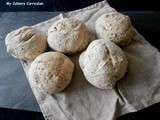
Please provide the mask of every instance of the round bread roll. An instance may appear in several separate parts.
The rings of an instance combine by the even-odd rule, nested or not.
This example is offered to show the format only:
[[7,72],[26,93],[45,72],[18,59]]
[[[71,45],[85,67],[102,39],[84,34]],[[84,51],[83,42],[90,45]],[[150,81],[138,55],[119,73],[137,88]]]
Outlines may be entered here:
[[74,65],[73,63],[68,57],[61,53],[57,52],[47,52],[40,55],[33,61],[29,70],[29,78],[33,84],[34,85],[38,88],[50,94],[51,94],[64,90],[69,84],[71,80],[73,71],[74,71]]
[[90,43],[87,49],[80,55],[79,62],[81,68],[83,72],[86,79],[93,85],[98,88],[105,89],[111,89],[115,86],[116,82],[122,78],[125,74],[127,69],[127,63],[128,65],[127,59],[124,53],[121,48],[120,48],[115,44],[112,42],[107,40],[99,39],[100,40],[96,40]]
[[116,12],[109,12],[111,13],[104,14],[97,19],[95,27],[97,34],[98,38],[100,39],[104,39],[109,40],[117,44],[117,45],[124,46],[130,43],[131,40],[135,33],[134,29],[132,27],[131,21],[129,17],[120,13]]
[[49,28],[48,33],[48,43],[50,47],[54,50],[64,53],[68,53],[69,54],[78,52],[82,50],[88,45],[89,41],[89,33],[87,28],[85,24],[82,22],[78,20],[69,18],[65,18],[57,21]]
[[25,26],[21,28],[10,33],[6,36],[5,43],[7,48],[7,52],[8,52],[14,57],[19,59],[28,60],[32,60],[36,58],[37,56],[45,51],[47,47],[47,39],[46,35],[39,31],[33,28],[28,26]]

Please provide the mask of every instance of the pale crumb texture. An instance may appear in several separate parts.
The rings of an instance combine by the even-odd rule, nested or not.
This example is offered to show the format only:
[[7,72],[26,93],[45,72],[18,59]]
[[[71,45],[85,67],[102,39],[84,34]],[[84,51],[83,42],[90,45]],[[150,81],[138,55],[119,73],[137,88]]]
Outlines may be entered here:
[[69,18],[63,18],[53,23],[53,25],[49,28],[48,33],[48,43],[50,47],[54,50],[64,53],[69,53],[69,54],[78,52],[86,48],[86,47],[89,43],[89,32],[85,24],[85,23],[82,22],[78,20]]
[[98,18],[96,22],[95,27],[97,33],[97,37],[101,39],[101,38],[104,39],[109,40],[117,44],[117,45],[124,46],[128,45],[131,41],[134,35],[135,35],[135,31],[133,29],[130,18],[127,16],[117,12],[109,12],[111,13],[107,13],[102,15]]
[[13,57],[24,60],[33,60],[39,55],[45,51],[47,47],[47,38],[45,34],[44,33],[33,28],[28,26],[25,26],[21,28],[10,33],[6,36],[5,43],[7,48],[7,52],[9,52]]
[[87,80],[93,85],[98,88],[105,89],[111,89],[115,86],[116,82],[122,78],[125,74],[127,70],[128,61],[123,51],[117,45],[112,42],[107,40],[100,39],[92,42],[91,42],[86,51],[83,52],[80,56],[79,60],[80,66]]
[[74,70],[74,65],[73,63],[68,57],[61,53],[57,52],[47,52],[40,55],[35,59],[31,65],[30,69],[29,70],[29,78],[33,84],[34,85],[39,89],[44,91],[50,94],[51,94],[62,91],[63,90],[68,86],[72,78],[72,74]]

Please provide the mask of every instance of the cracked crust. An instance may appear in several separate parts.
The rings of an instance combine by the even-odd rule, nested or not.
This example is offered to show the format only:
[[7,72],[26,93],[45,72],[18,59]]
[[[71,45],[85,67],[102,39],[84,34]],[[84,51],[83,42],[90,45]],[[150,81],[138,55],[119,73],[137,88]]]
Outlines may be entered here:
[[80,56],[79,60],[80,66],[87,80],[93,85],[99,88],[104,89],[111,89],[115,86],[116,82],[122,78],[125,74],[127,69],[127,66],[128,62],[126,57],[123,51],[117,45],[112,42],[107,40],[100,39],[92,42],[90,44],[86,50]]
[[117,44],[118,45],[123,46],[128,45],[131,41],[132,37],[135,35],[135,31],[133,29],[130,18],[127,16],[117,12],[112,12],[110,13],[104,14],[98,18],[96,22],[95,27],[97,34],[98,38],[103,39],[109,40]]
[[73,71],[74,71],[74,65],[73,63],[68,57],[61,53],[57,52],[47,52],[40,55],[35,59],[31,65],[30,69],[29,70],[29,79],[32,81],[33,85],[37,86],[40,89],[46,92],[51,94],[64,90],[69,84],[71,80]]
[[28,60],[34,60],[37,56],[45,51],[47,47],[47,40],[46,35],[39,31],[28,26],[25,26],[21,28],[10,33],[6,36],[5,43],[7,48],[7,52],[8,52],[14,57],[19,59]]
[[65,18],[57,21],[49,28],[48,33],[48,43],[50,47],[54,50],[65,53],[69,53],[69,54],[78,52],[82,50],[88,45],[89,41],[89,35],[88,30],[85,24],[82,22],[81,21],[69,18]]

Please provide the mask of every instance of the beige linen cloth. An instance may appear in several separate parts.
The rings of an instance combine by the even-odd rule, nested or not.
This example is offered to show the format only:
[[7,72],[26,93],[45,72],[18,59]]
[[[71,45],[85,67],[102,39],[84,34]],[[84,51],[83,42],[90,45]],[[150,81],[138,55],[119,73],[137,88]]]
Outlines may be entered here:
[[[43,92],[37,89],[33,86],[29,80],[31,87],[37,100],[43,114],[46,120],[113,120],[118,116],[126,113],[136,111],[158,102],[160,101],[160,55],[158,50],[152,46],[135,30],[136,34],[131,44],[123,49],[127,56],[129,63],[128,71],[124,78],[119,81],[116,86],[114,90],[102,90],[94,87],[86,81],[81,70],[79,66],[78,61],[79,54],[69,56],[76,65],[75,70],[71,84],[62,92],[56,94],[50,95]],[[109,6],[107,2],[103,1],[86,8],[66,13],[63,13],[56,17],[42,23],[37,24],[34,27],[44,32],[46,32],[53,22],[63,17],[76,18],[85,22],[88,26],[92,32],[95,32],[94,27],[95,22],[98,17],[105,13],[110,12],[115,10]],[[28,77],[29,62],[21,61],[22,64],[27,77]]]

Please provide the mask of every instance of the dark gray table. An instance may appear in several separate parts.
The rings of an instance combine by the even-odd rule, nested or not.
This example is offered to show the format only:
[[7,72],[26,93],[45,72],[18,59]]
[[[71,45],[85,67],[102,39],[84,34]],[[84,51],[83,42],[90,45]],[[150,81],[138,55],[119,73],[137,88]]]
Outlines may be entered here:
[[[36,111],[40,111],[39,107],[32,92],[24,73],[21,65],[18,60],[15,59],[8,54],[6,53],[6,49],[4,44],[4,40],[7,33],[22,26],[27,25],[33,25],[37,23],[41,22],[53,17],[59,13],[47,12],[24,12],[15,13],[10,12],[12,13],[0,13],[0,107],[11,108],[27,110]],[[160,49],[159,33],[160,31],[160,12],[124,12],[124,13],[129,15],[132,19],[134,25],[138,30],[151,44]]]

